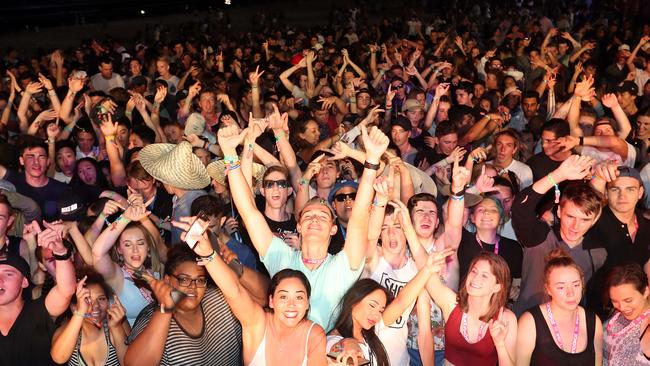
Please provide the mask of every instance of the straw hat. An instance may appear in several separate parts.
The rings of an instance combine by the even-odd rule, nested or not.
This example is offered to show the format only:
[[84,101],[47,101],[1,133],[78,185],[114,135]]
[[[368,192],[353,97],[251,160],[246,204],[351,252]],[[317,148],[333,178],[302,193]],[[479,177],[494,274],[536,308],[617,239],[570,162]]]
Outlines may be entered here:
[[210,178],[204,166],[198,157],[192,153],[192,147],[189,142],[184,141],[177,144],[159,143],[147,145],[139,153],[139,160],[144,169],[153,177],[162,182],[178,188],[187,190],[202,189],[210,184]]
[[[221,184],[225,185],[226,178],[225,173],[225,164],[224,160],[218,160],[210,163],[206,168],[208,173],[210,177],[214,179]],[[257,163],[253,163],[253,176],[258,182],[262,179],[266,169],[266,167],[262,165]]]

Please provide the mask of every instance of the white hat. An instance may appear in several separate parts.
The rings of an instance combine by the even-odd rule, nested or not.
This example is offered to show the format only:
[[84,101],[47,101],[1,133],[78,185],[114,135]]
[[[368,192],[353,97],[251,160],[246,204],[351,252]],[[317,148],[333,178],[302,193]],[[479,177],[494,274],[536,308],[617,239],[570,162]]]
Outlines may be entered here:
[[629,51],[630,51],[630,46],[626,44],[623,44],[618,47],[618,51],[624,51],[622,50]]
[[199,113],[193,113],[189,115],[186,121],[184,132],[186,136],[193,134],[198,136],[202,135],[205,129],[206,123],[205,118]]
[[138,158],[145,170],[156,179],[164,183],[178,188],[187,190],[202,189],[210,185],[211,180],[203,164],[197,156],[192,153],[192,147],[189,142],[183,141],[178,144],[160,143],[147,145],[138,153]]
[[515,93],[522,94],[521,90],[516,87],[513,86],[511,87],[506,88],[504,92],[503,97],[504,98],[510,94]]

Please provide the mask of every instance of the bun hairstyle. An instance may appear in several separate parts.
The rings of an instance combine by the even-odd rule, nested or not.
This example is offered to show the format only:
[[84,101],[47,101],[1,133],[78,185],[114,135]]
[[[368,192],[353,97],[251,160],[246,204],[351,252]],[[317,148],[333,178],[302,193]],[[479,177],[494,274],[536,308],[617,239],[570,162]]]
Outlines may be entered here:
[[545,285],[549,285],[549,280],[550,274],[554,269],[559,268],[571,267],[576,269],[580,275],[581,281],[584,289],[585,280],[584,279],[584,274],[582,270],[576,263],[570,255],[564,250],[560,248],[554,249],[545,256],[544,281]]

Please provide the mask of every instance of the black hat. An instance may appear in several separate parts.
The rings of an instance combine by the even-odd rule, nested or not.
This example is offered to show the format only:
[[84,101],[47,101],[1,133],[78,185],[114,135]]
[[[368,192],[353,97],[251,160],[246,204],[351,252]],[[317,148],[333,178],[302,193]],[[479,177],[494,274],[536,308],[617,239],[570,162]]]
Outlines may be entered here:
[[29,280],[31,280],[30,268],[26,260],[19,255],[14,253],[7,253],[3,254],[0,254],[0,265],[8,265],[18,270],[23,276]]
[[631,94],[633,96],[637,96],[638,94],[638,87],[636,83],[630,80],[622,82],[618,87],[617,85],[616,92],[619,93],[623,94],[621,93],[627,92]]
[[394,126],[398,126],[402,127],[405,131],[411,131],[412,127],[410,120],[406,117],[400,115],[391,121],[391,128]]
[[57,202],[57,206],[59,214],[59,218],[64,221],[79,221],[85,217],[85,207],[83,201],[80,197],[75,194],[67,194],[61,199]]

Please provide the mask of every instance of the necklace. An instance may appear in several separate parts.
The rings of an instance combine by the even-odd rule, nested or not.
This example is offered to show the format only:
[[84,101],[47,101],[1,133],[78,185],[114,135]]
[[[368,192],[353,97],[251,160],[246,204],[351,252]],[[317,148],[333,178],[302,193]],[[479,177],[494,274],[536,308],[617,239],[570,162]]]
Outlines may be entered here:
[[[499,243],[500,239],[499,235],[496,235],[496,240],[495,244],[494,253],[498,255],[499,249]],[[476,237],[477,242],[482,249],[484,244],[483,243],[479,238],[477,232]]]
[[[553,330],[555,337],[557,343],[560,349],[565,350],[561,337],[558,326],[553,316],[551,308],[551,303],[547,301],[546,306],[547,314]],[[576,311],[574,332],[571,347],[571,353],[575,354],[577,350],[577,345],[580,328],[580,322],[579,307]]]
[[480,324],[477,336],[475,342],[471,342],[469,338],[468,327],[468,317],[467,313],[463,312],[462,314],[461,325],[461,333],[462,335],[468,343],[474,344],[479,342],[485,335],[485,323],[479,320]]
[[327,260],[328,257],[327,256],[321,259],[313,259],[302,257],[302,260],[305,265],[311,264],[312,265],[319,265],[323,263]]
[[618,319],[622,313],[618,312],[607,324],[607,332],[608,336],[616,337],[628,333],[632,329],[636,327],[647,318],[650,313],[650,309],[648,309],[644,312],[622,329],[617,332],[613,332],[613,328],[615,323]]

